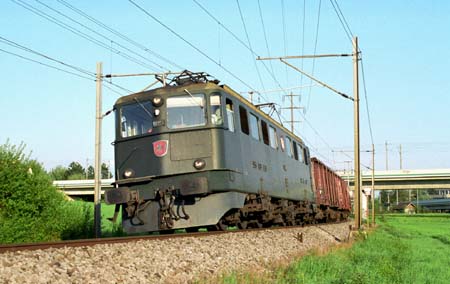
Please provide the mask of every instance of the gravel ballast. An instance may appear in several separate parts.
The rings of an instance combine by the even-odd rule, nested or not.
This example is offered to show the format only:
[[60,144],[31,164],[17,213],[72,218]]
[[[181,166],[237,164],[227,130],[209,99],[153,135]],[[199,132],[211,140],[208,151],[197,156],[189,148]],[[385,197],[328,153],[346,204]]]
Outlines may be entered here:
[[348,238],[350,221],[343,223],[313,226],[280,230],[265,230],[253,232],[239,232],[220,235],[180,238],[152,241],[143,241],[86,247],[77,247],[31,251],[9,252],[0,254],[0,283],[186,283],[201,277],[216,276],[222,273],[234,270],[261,269],[274,262],[287,261],[312,249],[332,246]]

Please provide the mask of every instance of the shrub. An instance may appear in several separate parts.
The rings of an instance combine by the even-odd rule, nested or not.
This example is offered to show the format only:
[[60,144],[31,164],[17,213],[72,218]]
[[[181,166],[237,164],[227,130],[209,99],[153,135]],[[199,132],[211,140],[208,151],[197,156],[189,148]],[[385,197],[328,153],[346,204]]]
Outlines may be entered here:
[[5,145],[0,145],[0,243],[30,242],[59,240],[63,237],[79,234],[79,228],[86,220],[89,209],[85,206],[76,206],[65,200],[64,194],[56,189],[52,184],[50,176],[46,173],[41,164],[34,160],[30,159],[29,155],[24,154],[25,145],[23,143],[18,146],[10,145],[8,141]]
[[71,202],[65,202],[64,207],[63,205],[64,216],[62,216],[64,221],[64,226],[63,230],[61,234],[61,239],[65,240],[70,239],[92,238],[94,235],[93,203],[91,203],[80,201],[75,201]]

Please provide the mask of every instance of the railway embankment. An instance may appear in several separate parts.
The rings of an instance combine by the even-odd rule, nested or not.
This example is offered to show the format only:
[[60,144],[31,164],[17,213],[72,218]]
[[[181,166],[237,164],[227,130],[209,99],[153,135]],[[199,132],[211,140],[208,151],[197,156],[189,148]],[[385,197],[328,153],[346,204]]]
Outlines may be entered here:
[[271,264],[286,261],[317,248],[332,246],[345,241],[349,235],[349,228],[350,222],[335,224],[328,224],[298,228],[288,228],[275,230],[245,231],[228,234],[215,235],[198,237],[177,238],[153,241],[140,241],[82,247],[56,248],[41,250],[10,252],[0,254],[0,283],[163,283],[183,283],[192,282],[198,279],[211,279],[232,271],[250,269],[258,271],[265,271]]

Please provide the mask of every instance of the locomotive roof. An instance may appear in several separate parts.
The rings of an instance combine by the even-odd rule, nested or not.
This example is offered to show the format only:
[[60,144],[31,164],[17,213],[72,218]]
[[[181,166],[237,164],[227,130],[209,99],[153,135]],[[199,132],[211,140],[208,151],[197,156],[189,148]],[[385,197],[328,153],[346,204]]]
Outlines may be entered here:
[[208,90],[221,89],[217,84],[207,82],[209,83],[195,83],[187,84],[179,86],[175,86],[169,85],[161,87],[146,91],[135,93],[125,96],[121,97],[116,101],[116,105],[120,104],[135,103],[135,98],[142,99],[150,98],[156,95],[163,97],[165,97],[170,94],[178,92],[182,93],[184,89],[188,89],[189,91],[202,90]]
[[165,86],[142,92],[135,93],[121,97],[116,101],[115,105],[118,105],[131,103],[135,103],[135,98],[142,100],[149,99],[156,95],[163,97],[165,97],[169,94],[176,93],[181,93],[186,89],[191,92],[202,91],[206,90],[217,91],[223,90],[229,94],[233,96],[253,111],[268,120],[279,128],[288,133],[299,140],[304,144],[303,140],[299,137],[283,126],[267,114],[258,108],[238,93],[226,85],[218,85],[211,82],[205,83],[193,83],[176,86],[169,85]]

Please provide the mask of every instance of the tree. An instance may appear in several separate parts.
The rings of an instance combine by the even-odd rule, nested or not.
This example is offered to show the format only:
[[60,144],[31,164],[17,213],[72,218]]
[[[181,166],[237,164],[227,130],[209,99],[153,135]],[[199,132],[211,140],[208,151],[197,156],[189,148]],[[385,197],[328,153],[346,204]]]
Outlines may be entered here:
[[110,178],[112,175],[110,171],[108,166],[104,163],[102,163],[101,168],[101,175],[102,177],[100,178],[105,179]]
[[94,167],[90,165],[87,170],[87,175],[88,179],[93,179],[95,178],[95,174]]
[[79,163],[74,161],[70,163],[67,172],[67,179],[71,180],[80,179],[86,179],[86,173],[84,167]]
[[67,178],[67,173],[68,169],[66,167],[59,165],[52,169],[49,174],[53,180],[66,180]]

